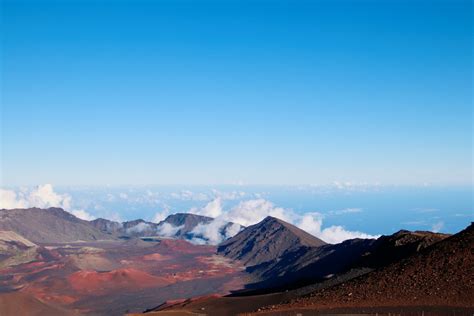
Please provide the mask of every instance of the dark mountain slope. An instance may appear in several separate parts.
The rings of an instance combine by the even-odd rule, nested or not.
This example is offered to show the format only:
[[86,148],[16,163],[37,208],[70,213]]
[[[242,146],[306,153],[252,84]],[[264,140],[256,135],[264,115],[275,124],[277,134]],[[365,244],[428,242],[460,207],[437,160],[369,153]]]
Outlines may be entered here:
[[298,299],[294,299],[290,303],[277,307],[278,310],[292,310],[311,307],[317,309],[332,307],[389,306],[449,306],[474,307],[474,256],[474,227],[472,223],[468,228],[454,235],[421,250],[413,255],[370,273],[324,290],[320,290]]
[[[377,239],[354,239],[345,241],[339,244],[316,247],[305,247],[289,252],[274,260],[246,269],[262,281],[248,286],[250,288],[269,288],[296,287],[322,281],[335,275],[339,275],[350,271],[350,274],[358,275],[389,264],[410,256],[427,247],[448,237],[450,235],[427,232],[419,232],[401,231],[392,235],[384,236]],[[349,275],[341,278],[346,279]]]
[[321,240],[292,225],[274,217],[267,217],[261,222],[246,228],[235,236],[221,243],[218,248],[218,253],[232,259],[239,260],[248,266],[253,266],[277,259],[283,255],[290,252],[299,251],[303,248],[318,247],[326,244]]

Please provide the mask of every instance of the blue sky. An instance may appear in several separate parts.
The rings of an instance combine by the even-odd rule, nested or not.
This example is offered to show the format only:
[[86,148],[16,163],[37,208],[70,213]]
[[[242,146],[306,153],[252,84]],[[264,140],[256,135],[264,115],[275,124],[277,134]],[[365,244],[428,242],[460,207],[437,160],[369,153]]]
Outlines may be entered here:
[[472,5],[469,1],[112,1],[2,1],[1,185],[36,184],[218,184],[233,183],[260,184],[321,184],[336,181],[417,185],[427,183],[446,185],[472,185]]

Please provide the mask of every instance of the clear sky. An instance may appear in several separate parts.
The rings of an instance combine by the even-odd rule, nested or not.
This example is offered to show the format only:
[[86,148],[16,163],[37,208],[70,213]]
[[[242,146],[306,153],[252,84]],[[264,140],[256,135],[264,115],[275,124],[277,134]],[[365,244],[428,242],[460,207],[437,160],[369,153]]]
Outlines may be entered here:
[[472,1],[464,1],[62,1],[8,1],[2,0],[1,116],[2,185],[50,183],[57,184],[210,184],[223,183],[272,184],[314,184],[344,181],[391,184],[417,184],[468,185],[472,183]]

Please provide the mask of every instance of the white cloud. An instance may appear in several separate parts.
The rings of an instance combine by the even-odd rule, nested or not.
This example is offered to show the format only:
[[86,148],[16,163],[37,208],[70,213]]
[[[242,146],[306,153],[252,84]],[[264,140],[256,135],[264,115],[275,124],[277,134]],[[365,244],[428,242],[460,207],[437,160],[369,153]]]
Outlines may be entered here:
[[222,218],[224,217],[220,217],[206,224],[202,223],[198,224],[191,232],[194,236],[191,242],[198,244],[209,244],[216,245],[225,240],[232,237],[238,233],[242,228],[242,226],[234,223],[229,225],[229,223]]
[[232,237],[236,235],[241,229],[242,231],[242,226],[238,224],[234,223],[232,223],[226,228],[225,233],[225,239],[231,238]]
[[339,215],[355,213],[359,213],[363,211],[361,208],[344,208],[346,209],[336,210],[328,212],[328,215]]
[[[216,198],[201,209],[192,209],[190,212],[203,215],[206,214],[219,214],[213,222],[206,224],[202,224],[195,228],[194,233],[207,239],[212,244],[216,244],[223,240],[221,230],[227,222],[232,222],[240,225],[230,228],[225,233],[227,238],[232,237],[240,231],[240,226],[248,226],[256,224],[268,216],[272,216],[293,224],[313,235],[329,243],[338,243],[348,239],[359,238],[377,238],[378,236],[371,235],[356,231],[348,231],[342,226],[337,225],[323,228],[323,217],[320,213],[313,212],[302,214],[297,214],[292,210],[275,206],[272,202],[264,199],[258,199],[242,201],[239,204],[227,211],[223,210],[220,198]],[[338,210],[338,214],[351,213],[356,213],[363,210],[356,208]],[[202,239],[197,242],[202,243]]]
[[79,218],[86,220],[91,220],[96,218],[84,210],[80,210],[72,209],[71,204],[71,197],[67,194],[60,194],[55,192],[53,186],[50,184],[45,184],[43,185],[39,185],[32,189],[19,190],[18,192],[11,190],[0,189],[0,208],[8,209],[21,208],[28,208],[35,207],[39,208],[60,207]]
[[23,208],[27,208],[29,203],[25,200],[21,198],[17,197],[17,193],[15,191],[11,190],[0,189],[0,209],[8,209]]
[[160,223],[162,221],[169,215],[170,215],[170,211],[168,209],[164,209],[166,210],[159,211],[154,214],[154,218],[153,216],[152,222],[156,223]]
[[292,211],[283,209],[284,208],[276,207],[270,201],[263,199],[255,199],[240,202],[240,203],[229,211],[224,214],[224,218],[228,221],[234,222],[244,226],[249,226],[258,223],[266,217],[271,216],[279,218],[285,221],[292,222],[294,219],[295,215]]
[[198,209],[200,208],[192,208],[189,212],[194,214],[211,217],[215,218],[221,215],[222,213],[222,198],[218,197],[208,203],[205,207]]
[[215,245],[220,243],[223,239],[221,232],[222,228],[227,224],[220,219],[216,219],[207,224],[201,223],[194,228],[191,233],[195,235],[191,242],[196,242],[201,245],[201,241],[196,241],[196,239],[200,239],[206,241],[207,243]]
[[164,223],[160,225],[159,225],[157,229],[157,235],[167,237],[174,237],[178,231],[184,227],[184,225],[182,226],[173,226],[172,224],[168,223]]
[[150,230],[151,228],[150,224],[142,222],[141,222],[136,225],[127,229],[126,232],[129,233],[140,233],[144,231]]
[[336,225],[328,227],[323,229],[323,222],[321,214],[317,213],[306,213],[301,217],[296,225],[300,228],[313,235],[323,240],[328,243],[333,243],[331,244],[339,243],[343,241],[348,239],[361,238],[376,238],[380,236],[371,235],[356,231],[349,231],[344,229],[344,227]]
[[431,228],[432,231],[434,232],[438,232],[444,227],[444,223],[443,221],[439,221],[435,223],[434,223]]
[[78,218],[85,220],[90,221],[95,219],[95,217],[83,210],[73,210],[69,212]]

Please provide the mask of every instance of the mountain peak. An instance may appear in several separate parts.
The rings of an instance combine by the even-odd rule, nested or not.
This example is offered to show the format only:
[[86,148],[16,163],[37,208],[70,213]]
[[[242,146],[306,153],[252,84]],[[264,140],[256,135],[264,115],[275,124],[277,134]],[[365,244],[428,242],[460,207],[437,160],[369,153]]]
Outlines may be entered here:
[[296,250],[303,247],[318,247],[324,245],[325,242],[300,229],[293,225],[275,217],[268,216],[260,222],[254,225],[248,227],[235,236],[220,244],[218,248],[218,252],[230,258],[240,260],[245,264],[250,266],[277,259],[287,252]]

